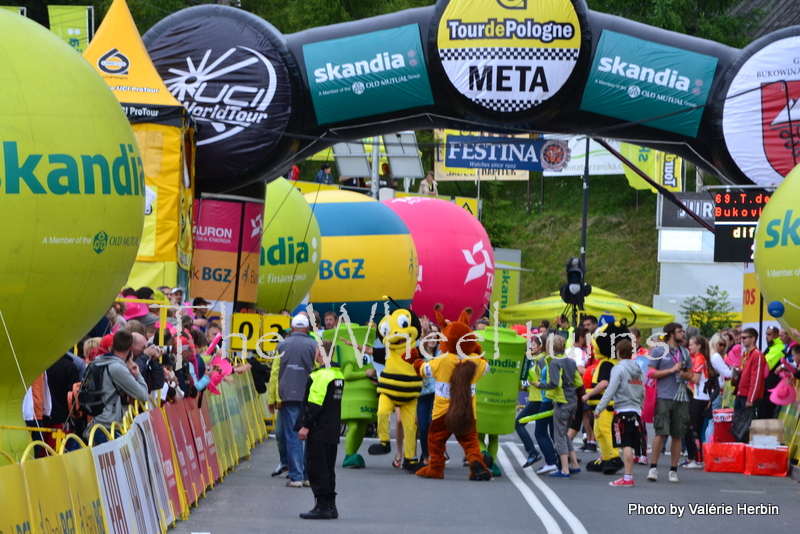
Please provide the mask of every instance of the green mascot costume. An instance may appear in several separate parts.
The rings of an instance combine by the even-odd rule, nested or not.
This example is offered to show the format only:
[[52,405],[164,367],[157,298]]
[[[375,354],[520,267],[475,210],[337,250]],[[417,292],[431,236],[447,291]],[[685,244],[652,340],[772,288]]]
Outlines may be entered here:
[[[345,456],[342,466],[346,468],[365,468],[364,459],[358,452],[364,438],[368,424],[376,421],[378,402],[376,391],[376,383],[366,375],[368,370],[374,370],[371,357],[361,353],[361,363],[357,359],[356,350],[343,342],[341,336],[350,336],[343,328],[335,341],[337,359],[343,374],[345,382],[341,407],[341,422],[347,425],[345,444]],[[351,329],[355,340],[362,344],[366,335],[370,336],[364,344],[373,345],[375,337],[375,329],[352,324]],[[322,338],[333,341],[338,329],[323,331]]]
[[[487,453],[497,459],[499,435],[514,433],[518,393],[524,360],[526,355],[526,339],[512,329],[488,327],[475,333],[483,337],[484,356],[490,367],[489,372],[476,383],[477,419],[478,440],[485,446],[485,436],[488,435]],[[495,461],[490,469],[494,477],[498,477],[502,474],[498,464]],[[495,356],[495,346],[498,350]]]

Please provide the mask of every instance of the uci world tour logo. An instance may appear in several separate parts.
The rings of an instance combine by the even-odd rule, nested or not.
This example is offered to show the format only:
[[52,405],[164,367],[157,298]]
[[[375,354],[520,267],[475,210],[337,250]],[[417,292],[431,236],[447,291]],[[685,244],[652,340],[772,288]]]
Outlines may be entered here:
[[129,59],[117,49],[113,48],[108,52],[100,57],[97,64],[98,68],[104,73],[112,75],[127,75],[130,65]]
[[267,110],[275,97],[278,81],[276,70],[271,61],[259,52],[249,47],[236,46],[217,56],[212,49],[207,49],[202,58],[186,57],[186,69],[168,68],[173,77],[164,79],[168,88],[197,120],[210,124],[209,132],[196,144],[200,146],[215,143],[232,137],[254,126],[264,124],[269,117]]

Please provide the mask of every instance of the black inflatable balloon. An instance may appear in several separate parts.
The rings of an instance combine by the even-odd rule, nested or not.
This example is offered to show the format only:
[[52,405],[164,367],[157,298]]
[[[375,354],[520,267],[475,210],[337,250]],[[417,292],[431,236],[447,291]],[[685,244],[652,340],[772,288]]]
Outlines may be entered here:
[[292,104],[297,100],[296,92],[302,90],[303,82],[293,58],[287,50],[283,37],[274,27],[258,17],[240,9],[216,5],[203,5],[183,10],[164,19],[145,34],[143,40],[158,71],[173,94],[188,110],[199,124],[196,160],[196,178],[198,189],[204,192],[227,192],[257,180],[270,177],[276,163],[293,151],[296,144],[292,138],[283,135],[292,124],[301,122],[300,111]]

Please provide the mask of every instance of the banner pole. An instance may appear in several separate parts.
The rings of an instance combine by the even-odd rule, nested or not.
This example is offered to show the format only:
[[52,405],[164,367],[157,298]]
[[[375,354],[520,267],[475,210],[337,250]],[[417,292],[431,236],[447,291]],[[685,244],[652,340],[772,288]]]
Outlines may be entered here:
[[588,215],[589,187],[589,171],[590,143],[591,139],[587,135],[586,139],[585,160],[583,179],[582,181],[583,189],[582,221],[581,236],[581,260],[585,274],[586,270],[586,257],[587,237]]
[[379,200],[379,175],[380,155],[379,140],[378,136],[374,136],[373,139],[372,165],[371,174],[371,195],[375,200]]

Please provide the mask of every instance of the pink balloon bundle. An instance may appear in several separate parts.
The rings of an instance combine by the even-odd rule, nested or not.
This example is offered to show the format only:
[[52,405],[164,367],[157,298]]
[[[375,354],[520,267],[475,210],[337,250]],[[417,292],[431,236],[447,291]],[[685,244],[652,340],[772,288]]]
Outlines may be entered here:
[[215,356],[208,365],[214,369],[210,378],[208,388],[211,393],[219,395],[220,393],[218,386],[226,376],[232,374],[233,368],[229,361],[218,356]]

